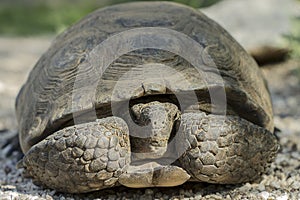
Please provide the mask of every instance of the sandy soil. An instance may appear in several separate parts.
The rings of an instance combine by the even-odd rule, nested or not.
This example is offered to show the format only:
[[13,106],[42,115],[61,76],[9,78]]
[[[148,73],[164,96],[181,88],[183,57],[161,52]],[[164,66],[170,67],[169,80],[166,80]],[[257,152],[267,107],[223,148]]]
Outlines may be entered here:
[[[200,183],[194,184],[189,183],[173,188],[131,189],[120,187],[82,195],[61,194],[49,189],[43,189],[32,184],[31,180],[21,177],[21,170],[17,170],[15,166],[21,154],[16,152],[9,156],[5,156],[9,147],[2,149],[0,155],[0,199],[99,199],[229,199],[262,199],[269,200],[276,199],[280,200],[295,199],[300,199],[300,127],[299,123],[300,119],[300,62],[290,60],[276,65],[268,66],[263,69],[268,81],[274,104],[275,120],[276,127],[282,131],[277,134],[280,140],[281,149],[276,159],[268,173],[264,175],[260,181],[253,183],[248,183],[234,186],[230,185],[224,185],[224,186]],[[25,81],[29,71],[42,53],[44,52],[51,42],[51,37],[45,38],[0,38],[0,121],[0,146],[16,133],[17,126],[14,114],[14,101],[21,84]]]

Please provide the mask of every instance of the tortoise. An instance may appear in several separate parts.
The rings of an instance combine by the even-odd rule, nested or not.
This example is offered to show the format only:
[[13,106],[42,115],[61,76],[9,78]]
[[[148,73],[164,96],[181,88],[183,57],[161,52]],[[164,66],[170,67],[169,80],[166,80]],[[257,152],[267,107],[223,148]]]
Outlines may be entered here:
[[69,193],[83,193],[121,185],[134,188],[153,187],[168,187],[180,185],[187,181],[193,181],[223,184],[233,184],[256,180],[263,174],[274,159],[279,147],[274,131],[272,105],[266,82],[256,63],[238,43],[222,27],[199,11],[181,4],[166,2],[136,2],[115,5],[96,10],[69,28],[55,39],[50,48],[39,59],[19,93],[16,102],[16,113],[19,126],[19,140],[24,156],[18,166],[24,169],[24,174],[32,179],[35,184]]

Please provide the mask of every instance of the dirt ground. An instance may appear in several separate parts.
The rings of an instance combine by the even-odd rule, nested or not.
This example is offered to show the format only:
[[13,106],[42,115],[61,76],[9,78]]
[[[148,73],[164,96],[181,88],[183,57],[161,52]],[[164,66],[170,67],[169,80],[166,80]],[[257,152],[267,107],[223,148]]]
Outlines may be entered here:
[[[240,185],[217,185],[201,183],[189,183],[173,188],[131,189],[120,187],[82,195],[61,194],[49,189],[43,189],[32,184],[31,180],[23,178],[21,174],[22,171],[15,168],[17,162],[20,155],[17,151],[6,157],[7,147],[1,150],[0,157],[0,199],[79,199],[229,199],[256,199],[275,200],[300,199],[300,115],[300,61],[290,60],[274,65],[270,65],[262,68],[268,82],[273,101],[276,127],[282,131],[277,134],[280,140],[281,148],[277,157],[267,174],[263,175],[262,180],[254,183],[248,183]],[[51,43],[52,37],[46,37],[42,38],[0,38],[0,146],[4,144],[12,135],[16,134],[17,125],[14,114],[14,101],[18,91],[27,78],[28,73],[42,53],[44,52]]]

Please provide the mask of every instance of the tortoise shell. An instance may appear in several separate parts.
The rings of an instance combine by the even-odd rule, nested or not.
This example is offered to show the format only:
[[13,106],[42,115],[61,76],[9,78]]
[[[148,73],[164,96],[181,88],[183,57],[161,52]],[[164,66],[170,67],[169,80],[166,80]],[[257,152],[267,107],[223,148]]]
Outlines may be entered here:
[[[182,93],[187,98],[190,91],[197,96],[198,108],[209,113],[217,106],[213,101],[211,95],[212,91],[216,93],[220,90],[224,91],[226,103],[226,113],[239,116],[273,133],[272,107],[269,93],[262,74],[256,63],[238,43],[219,25],[200,12],[182,5],[165,2],[144,2],[117,5],[97,10],[76,23],[61,34],[55,39],[50,47],[37,62],[19,93],[16,102],[16,113],[19,125],[21,149],[26,152],[35,144],[58,130],[68,126],[90,120],[94,117],[99,118],[114,115],[112,105],[121,102],[125,102],[150,98],[155,99],[163,97],[176,101],[176,97]],[[181,106],[180,109],[183,113],[190,106]],[[81,116],[76,122],[76,116]],[[201,67],[196,68],[195,63]],[[88,113],[94,113],[91,117]]]

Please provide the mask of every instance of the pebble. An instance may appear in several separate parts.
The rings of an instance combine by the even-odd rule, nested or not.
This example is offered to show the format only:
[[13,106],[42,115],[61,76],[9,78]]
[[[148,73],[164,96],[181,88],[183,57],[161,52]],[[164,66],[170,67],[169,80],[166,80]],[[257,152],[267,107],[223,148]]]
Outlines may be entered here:
[[246,193],[247,192],[252,188],[250,183],[247,183],[243,185],[240,189],[241,192]]
[[164,194],[163,197],[163,199],[168,200],[169,200],[170,197],[166,194]]
[[160,198],[162,197],[162,193],[161,192],[157,192],[156,194],[155,192],[155,198],[161,199]]
[[45,196],[46,200],[53,200],[53,198],[49,195],[48,194]]
[[300,160],[300,153],[298,152],[292,152],[291,155],[291,157],[297,159],[299,162]]
[[259,192],[260,191],[262,192],[265,191],[265,185],[261,184],[259,184],[257,188]]
[[272,181],[270,184],[270,186],[276,189],[280,189],[281,187],[277,181]]
[[110,200],[115,200],[117,196],[115,195],[109,195],[108,198]]
[[293,189],[298,190],[300,189],[300,182],[299,181],[295,181],[291,186]]
[[146,189],[145,192],[146,195],[153,195],[153,193],[154,193],[152,189]]
[[264,191],[260,193],[259,192],[259,196],[266,200],[269,198],[270,194],[269,192]]
[[284,194],[284,195],[276,197],[276,200],[288,200],[289,196],[286,194]]

